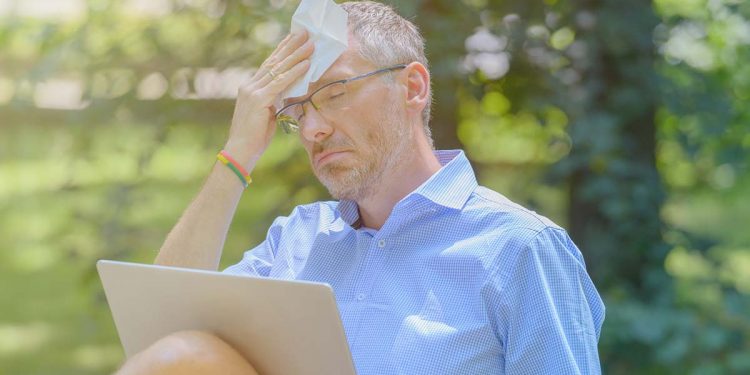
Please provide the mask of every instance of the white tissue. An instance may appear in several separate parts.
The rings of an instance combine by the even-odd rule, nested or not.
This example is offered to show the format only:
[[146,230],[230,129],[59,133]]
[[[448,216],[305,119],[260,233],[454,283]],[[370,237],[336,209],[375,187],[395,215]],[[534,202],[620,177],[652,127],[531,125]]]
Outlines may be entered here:
[[315,49],[310,59],[311,63],[310,67],[306,74],[295,82],[282,94],[281,99],[306,95],[311,82],[316,82],[348,47],[348,38],[347,27],[348,13],[331,0],[302,0],[292,18],[291,31],[294,32],[303,29],[307,29],[309,38],[314,41]]

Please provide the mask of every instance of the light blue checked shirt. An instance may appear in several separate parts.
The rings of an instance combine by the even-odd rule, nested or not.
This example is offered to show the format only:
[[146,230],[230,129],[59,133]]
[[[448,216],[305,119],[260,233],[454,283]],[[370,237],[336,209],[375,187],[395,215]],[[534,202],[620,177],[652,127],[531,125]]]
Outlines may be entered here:
[[564,230],[549,220],[512,202],[500,194],[478,185],[470,164],[462,151],[437,151],[443,168],[397,204],[381,230],[356,229],[351,226],[359,218],[355,202],[320,202],[297,207],[289,216],[276,218],[265,241],[245,254],[241,262],[226,269],[229,273],[323,282],[332,285],[358,374],[599,374],[600,368],[597,346],[605,308],[587,273],[582,255]]

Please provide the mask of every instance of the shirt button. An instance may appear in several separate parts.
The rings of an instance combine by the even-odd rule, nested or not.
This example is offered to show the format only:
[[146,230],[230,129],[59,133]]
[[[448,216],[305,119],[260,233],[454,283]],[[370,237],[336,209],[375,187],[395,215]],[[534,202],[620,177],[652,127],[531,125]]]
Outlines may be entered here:
[[378,247],[383,248],[385,247],[386,243],[387,242],[383,239],[382,239],[378,241]]
[[365,294],[361,293],[356,296],[358,297],[356,297],[358,301],[361,301],[365,299]]

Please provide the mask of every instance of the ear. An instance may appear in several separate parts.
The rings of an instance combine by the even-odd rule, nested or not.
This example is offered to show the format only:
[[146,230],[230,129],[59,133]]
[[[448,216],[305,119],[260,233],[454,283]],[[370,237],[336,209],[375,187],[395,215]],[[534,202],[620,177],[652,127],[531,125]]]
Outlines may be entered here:
[[430,91],[430,77],[429,73],[424,65],[418,62],[412,62],[406,66],[402,72],[402,76],[406,87],[406,108],[408,112],[417,115],[418,118],[421,118],[421,113],[428,103]]

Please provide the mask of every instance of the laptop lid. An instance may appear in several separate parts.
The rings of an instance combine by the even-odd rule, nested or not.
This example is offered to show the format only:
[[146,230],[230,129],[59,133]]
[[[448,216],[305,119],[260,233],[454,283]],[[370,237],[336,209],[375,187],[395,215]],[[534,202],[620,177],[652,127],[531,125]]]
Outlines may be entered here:
[[97,267],[122,345],[128,358],[143,350],[164,336],[183,330],[200,330],[212,332],[226,341],[244,355],[258,372],[265,375],[284,374],[355,374],[350,352],[332,290],[327,284],[232,275],[210,271],[100,260]]

